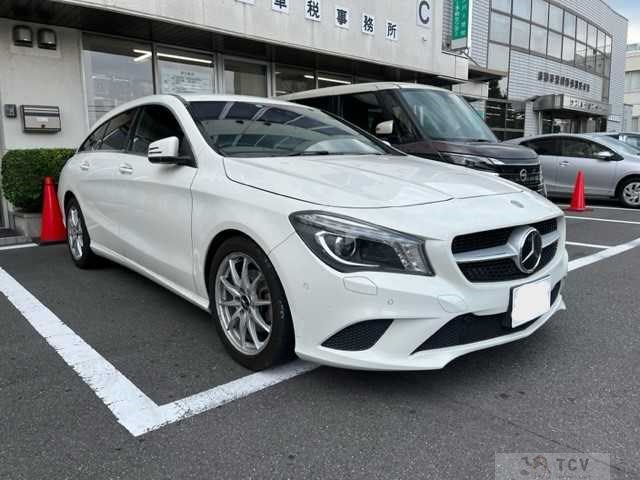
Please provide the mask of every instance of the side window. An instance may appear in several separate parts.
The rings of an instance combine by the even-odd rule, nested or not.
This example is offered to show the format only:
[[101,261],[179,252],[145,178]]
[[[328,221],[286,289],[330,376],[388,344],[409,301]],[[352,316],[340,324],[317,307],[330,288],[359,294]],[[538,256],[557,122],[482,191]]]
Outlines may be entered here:
[[596,158],[594,159],[600,158],[599,154],[603,152],[609,152],[609,149],[596,143],[584,140],[572,139],[562,139],[562,156],[569,157]]
[[174,136],[178,138],[180,142],[180,156],[190,156],[190,149],[183,132],[177,120],[173,114],[168,108],[158,105],[148,105],[142,110],[133,140],[132,145],[132,152],[140,154],[147,154],[148,148],[151,143],[158,140],[169,137]]
[[375,135],[375,129],[378,124],[386,120],[391,120],[390,116],[383,110],[375,93],[361,93],[341,96],[341,116],[348,121],[354,124],[368,132]]
[[531,140],[533,141],[523,142],[522,145],[528,147],[532,149],[539,155],[554,156],[559,155],[557,144],[558,143],[555,138],[546,138],[548,139]]
[[636,148],[640,148],[640,137],[636,136],[626,136],[625,140],[626,142],[627,143]]
[[84,142],[80,147],[79,151],[90,151],[99,150],[108,122],[106,122],[93,131],[93,132]]
[[113,150],[117,151],[126,149],[128,145],[128,141],[136,111],[135,109],[123,113],[111,119],[108,123],[102,142],[100,146],[100,150]]
[[392,136],[384,138],[393,144],[405,144],[418,141],[419,137],[411,120],[404,106],[391,90],[387,90],[376,94],[384,111],[384,120],[393,120],[394,123]]
[[337,114],[339,113],[337,107],[337,97],[328,96],[328,97],[309,98],[297,100],[294,102],[298,103],[315,108]]

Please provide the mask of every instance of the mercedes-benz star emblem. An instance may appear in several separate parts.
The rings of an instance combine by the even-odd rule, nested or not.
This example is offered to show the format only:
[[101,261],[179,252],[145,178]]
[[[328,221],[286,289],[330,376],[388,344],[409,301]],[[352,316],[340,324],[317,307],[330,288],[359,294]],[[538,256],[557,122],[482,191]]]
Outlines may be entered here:
[[519,174],[520,180],[523,182],[527,180],[528,176],[527,170],[526,169],[522,169]]
[[519,251],[519,257],[518,268],[524,273],[529,274],[535,271],[540,263],[542,255],[542,237],[538,230],[531,228],[526,230],[522,236]]

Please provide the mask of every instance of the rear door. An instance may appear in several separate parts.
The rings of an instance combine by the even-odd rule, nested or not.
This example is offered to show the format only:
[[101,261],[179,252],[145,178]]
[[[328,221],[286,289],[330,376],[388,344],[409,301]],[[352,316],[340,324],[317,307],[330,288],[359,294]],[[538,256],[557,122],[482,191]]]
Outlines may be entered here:
[[[594,141],[581,138],[563,137],[559,140],[561,153],[558,164],[558,186],[561,192],[570,193],[573,189],[578,172],[583,170],[585,182],[585,193],[589,195],[608,196],[614,192],[614,181],[618,155],[606,147]],[[602,154],[611,155],[609,158],[603,157]]]
[[182,288],[193,290],[191,222],[192,207],[191,186],[197,172],[196,168],[189,166],[154,164],[148,161],[147,152],[150,143],[167,137],[176,136],[180,141],[180,156],[193,156],[190,146],[176,117],[170,109],[161,105],[147,105],[141,109],[129,149],[123,157],[116,174],[122,185],[121,237],[125,243],[125,255],[138,264]]
[[106,248],[113,251],[118,251],[122,248],[119,236],[119,229],[117,207],[117,195],[114,189],[113,181],[118,159],[129,135],[135,111],[129,111],[116,116],[100,125],[87,139],[80,148],[78,153],[77,174],[78,181],[74,191],[79,201],[85,218],[85,222],[92,242],[95,246]]
[[542,174],[544,178],[544,182],[548,193],[561,192],[558,182],[557,176],[558,172],[558,165],[560,154],[558,137],[546,137],[523,142],[521,145],[528,147],[536,151],[541,164]]

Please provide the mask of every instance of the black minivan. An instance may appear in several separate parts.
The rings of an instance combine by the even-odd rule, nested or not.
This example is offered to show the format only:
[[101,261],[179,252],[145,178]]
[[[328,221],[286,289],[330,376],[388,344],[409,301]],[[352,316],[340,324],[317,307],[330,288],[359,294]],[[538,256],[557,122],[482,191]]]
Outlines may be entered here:
[[525,147],[500,143],[481,117],[466,100],[448,90],[426,85],[384,82],[348,85],[318,89],[281,96],[279,99],[300,103],[333,113],[356,125],[408,154],[459,165],[494,173],[544,195],[545,191],[540,164],[535,151]]

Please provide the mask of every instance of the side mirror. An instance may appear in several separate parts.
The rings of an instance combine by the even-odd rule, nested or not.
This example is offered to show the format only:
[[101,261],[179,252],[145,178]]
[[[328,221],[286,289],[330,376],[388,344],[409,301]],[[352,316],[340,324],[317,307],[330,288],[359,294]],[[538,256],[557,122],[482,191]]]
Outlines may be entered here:
[[601,160],[613,160],[616,155],[611,151],[607,150],[599,151],[596,155],[597,158]]
[[148,148],[148,158],[149,162],[157,164],[189,165],[193,163],[189,158],[179,156],[179,138],[172,136],[151,143]]
[[392,135],[393,133],[394,125],[394,121],[393,120],[389,120],[380,123],[376,125],[375,130],[376,135],[379,136],[385,136]]

